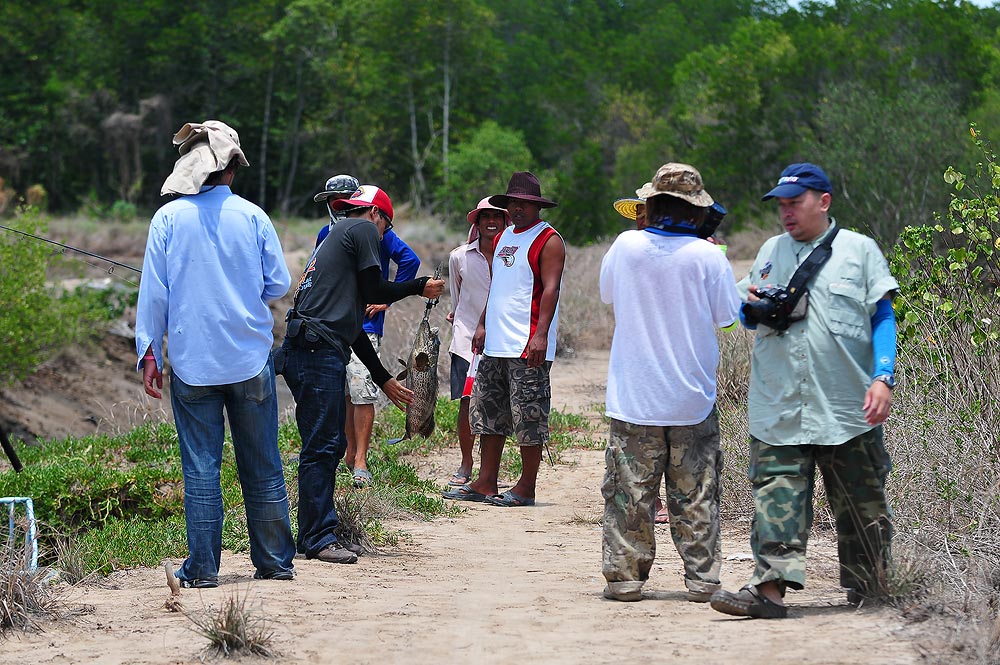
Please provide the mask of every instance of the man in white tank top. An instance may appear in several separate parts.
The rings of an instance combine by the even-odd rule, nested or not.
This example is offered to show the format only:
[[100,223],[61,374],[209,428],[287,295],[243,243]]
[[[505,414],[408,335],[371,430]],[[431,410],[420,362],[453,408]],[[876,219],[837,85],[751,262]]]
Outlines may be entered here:
[[[556,203],[541,196],[539,181],[531,172],[515,172],[510,179],[506,194],[489,197],[490,204],[507,210],[513,226],[506,228],[496,239],[491,267],[492,279],[486,306],[472,341],[473,352],[482,354],[473,389],[471,414],[473,431],[480,435],[481,462],[478,480],[444,493],[445,498],[484,502],[503,507],[518,507],[534,505],[536,479],[542,456],[542,447],[549,439],[548,419],[551,394],[549,371],[556,349],[559,292],[565,257],[565,247],[561,236],[539,216],[541,209],[555,207]],[[522,474],[514,487],[498,495],[498,475],[505,439],[513,435],[518,441],[522,462]]]

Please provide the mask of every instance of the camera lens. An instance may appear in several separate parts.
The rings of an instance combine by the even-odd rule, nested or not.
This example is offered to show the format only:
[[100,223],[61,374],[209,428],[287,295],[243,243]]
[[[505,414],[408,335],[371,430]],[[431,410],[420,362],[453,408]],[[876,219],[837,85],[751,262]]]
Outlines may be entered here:
[[763,323],[773,318],[777,307],[773,300],[767,299],[762,299],[755,301],[746,303],[742,305],[742,311],[746,322],[752,325]]

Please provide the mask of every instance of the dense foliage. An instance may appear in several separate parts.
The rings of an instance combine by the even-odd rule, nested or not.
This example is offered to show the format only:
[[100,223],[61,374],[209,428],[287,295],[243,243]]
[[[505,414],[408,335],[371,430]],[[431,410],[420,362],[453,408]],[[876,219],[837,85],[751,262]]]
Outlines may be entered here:
[[[135,204],[144,213],[157,206],[159,187],[175,159],[169,138],[183,122],[218,117],[237,127],[252,167],[237,180],[237,189],[270,211],[286,214],[312,212],[311,196],[333,172],[351,172],[385,187],[395,199],[454,218],[484,195],[502,190],[511,163],[540,173],[544,190],[562,204],[550,216],[572,241],[588,240],[618,229],[607,202],[630,193],[666,159],[694,163],[737,222],[755,216],[760,193],[788,161],[807,159],[828,165],[841,197],[836,214],[849,226],[873,229],[890,241],[904,224],[925,221],[948,202],[922,186],[962,153],[957,135],[970,119],[994,135],[1000,127],[1000,48],[996,39],[1000,11],[959,0],[839,0],[831,4],[805,1],[795,8],[776,0],[551,0],[279,0],[116,3],[58,0],[0,5],[0,175],[21,196],[35,183],[43,185],[53,211]],[[502,144],[484,151],[483,140]]]

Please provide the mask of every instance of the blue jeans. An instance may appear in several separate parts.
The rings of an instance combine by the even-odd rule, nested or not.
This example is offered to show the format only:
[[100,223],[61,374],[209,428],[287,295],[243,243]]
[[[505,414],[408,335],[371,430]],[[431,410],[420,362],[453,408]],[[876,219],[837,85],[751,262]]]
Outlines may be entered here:
[[227,413],[247,517],[251,560],[260,574],[293,570],[294,545],[290,525],[287,493],[277,442],[278,418],[273,365],[270,358],[259,375],[243,382],[212,386],[190,386],[171,373],[171,403],[179,441],[185,487],[184,501],[189,555],[176,576],[182,580],[217,579],[220,564],[223,518],[224,514],[220,478],[225,429],[223,410]]
[[296,548],[308,558],[315,558],[320,551],[337,542],[335,532],[339,523],[333,499],[337,466],[346,451],[345,359],[333,348],[317,344],[315,348],[304,348],[287,339],[282,345],[286,352],[286,362],[283,375],[296,403],[296,421],[302,441],[302,448],[299,460],[298,535]]

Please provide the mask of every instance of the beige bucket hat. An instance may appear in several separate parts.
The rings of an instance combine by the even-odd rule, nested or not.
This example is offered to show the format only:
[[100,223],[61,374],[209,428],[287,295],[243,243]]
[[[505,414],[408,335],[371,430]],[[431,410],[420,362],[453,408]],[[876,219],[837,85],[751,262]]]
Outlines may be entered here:
[[657,171],[652,180],[637,191],[637,196],[643,199],[648,199],[653,196],[666,195],[677,197],[699,207],[709,207],[714,203],[714,199],[705,191],[702,177],[699,171],[692,166],[680,163],[668,163],[661,166]]
[[188,195],[197,194],[205,181],[210,174],[224,169],[235,156],[242,166],[250,166],[241,148],[238,133],[232,128],[219,120],[207,120],[202,123],[187,123],[173,136],[173,144],[177,146],[181,156],[176,161],[172,172],[166,179],[161,189],[161,195],[174,194]]

